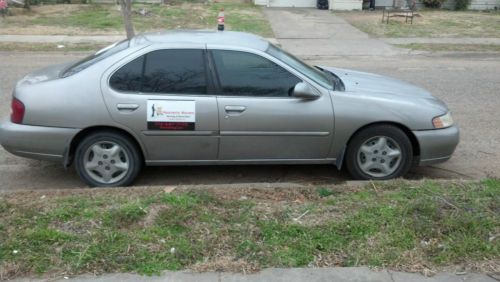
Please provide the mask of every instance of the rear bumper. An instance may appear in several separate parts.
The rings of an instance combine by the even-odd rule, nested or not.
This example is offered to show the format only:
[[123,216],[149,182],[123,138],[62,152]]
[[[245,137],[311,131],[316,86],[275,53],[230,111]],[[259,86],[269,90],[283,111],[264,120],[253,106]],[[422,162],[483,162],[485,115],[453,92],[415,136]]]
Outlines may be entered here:
[[79,131],[79,129],[67,128],[50,127],[15,124],[9,121],[5,121],[0,124],[0,144],[9,152],[15,155],[35,159],[55,161],[62,161],[63,159],[64,153],[70,141]]
[[420,156],[419,165],[427,165],[444,162],[451,158],[451,156],[459,142],[459,130],[457,126],[453,126],[448,128],[442,129],[431,130],[413,131],[419,143],[420,149]]

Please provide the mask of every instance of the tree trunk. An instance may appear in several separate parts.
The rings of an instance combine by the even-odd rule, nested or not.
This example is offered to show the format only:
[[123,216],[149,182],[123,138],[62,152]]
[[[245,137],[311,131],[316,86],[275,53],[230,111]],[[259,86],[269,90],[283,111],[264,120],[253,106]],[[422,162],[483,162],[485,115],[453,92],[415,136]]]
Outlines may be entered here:
[[128,40],[129,39],[131,39],[135,34],[133,25],[132,20],[132,0],[119,0],[120,4],[126,32]]
[[24,0],[24,4],[23,8],[28,9],[26,10],[31,10],[30,1],[31,0]]

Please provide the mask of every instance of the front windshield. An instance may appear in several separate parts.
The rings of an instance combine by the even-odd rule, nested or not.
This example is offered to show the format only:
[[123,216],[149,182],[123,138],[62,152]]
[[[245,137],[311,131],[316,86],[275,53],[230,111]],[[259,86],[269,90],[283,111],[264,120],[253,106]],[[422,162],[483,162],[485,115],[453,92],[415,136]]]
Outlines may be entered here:
[[329,76],[325,73],[320,70],[309,65],[301,61],[301,60],[272,44],[270,44],[266,52],[272,56],[282,61],[296,70],[305,75],[324,87],[328,89],[334,89],[334,85]]
[[110,56],[128,48],[129,46],[129,40],[125,40],[118,42],[104,48],[72,65],[64,71],[61,75],[62,78],[67,77],[79,72],[104,59]]

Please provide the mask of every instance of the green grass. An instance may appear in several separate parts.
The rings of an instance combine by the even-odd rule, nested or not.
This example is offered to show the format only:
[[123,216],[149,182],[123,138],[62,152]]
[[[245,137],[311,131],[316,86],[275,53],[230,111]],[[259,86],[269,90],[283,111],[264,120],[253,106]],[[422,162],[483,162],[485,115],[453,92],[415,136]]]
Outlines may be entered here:
[[[236,2],[227,3],[210,3],[206,4],[194,3],[180,3],[172,5],[146,4],[133,4],[133,23],[137,32],[144,32],[165,29],[217,29],[217,13],[221,8],[225,8],[226,29],[229,30],[249,32],[266,37],[273,37],[272,31],[260,8],[252,4]],[[29,32],[37,34],[124,34],[124,28],[121,13],[116,5],[105,5],[91,4],[89,5],[51,5],[34,7],[30,13],[19,9],[12,12],[17,15],[1,18],[3,33],[16,34]],[[148,13],[145,17],[136,13],[144,8]]]
[[434,10],[418,10],[413,24],[406,24],[403,18],[391,18],[388,24],[382,22],[382,12],[378,11],[370,12],[366,11],[360,12],[338,12],[335,14],[342,17],[359,29],[375,37],[388,37],[392,38],[405,37],[500,37],[500,12],[458,11]]
[[500,45],[488,44],[430,44],[414,43],[409,44],[395,44],[397,47],[415,50],[430,51],[434,52],[439,51],[466,52],[500,52]]
[[349,266],[375,266],[414,270],[424,267],[435,268],[458,264],[472,264],[476,267],[482,263],[497,264],[500,256],[500,180],[488,179],[479,183],[393,182],[371,184],[360,188],[338,186],[284,190],[280,189],[241,189],[228,191],[224,189],[181,189],[169,194],[158,188],[143,189],[81,190],[69,194],[65,192],[47,192],[43,198],[41,192],[4,194],[0,199],[0,270],[3,278],[13,278],[35,273],[68,274],[128,271],[146,274],[156,274],[163,270],[179,270],[183,269],[245,271],[266,267],[298,267],[332,265]]

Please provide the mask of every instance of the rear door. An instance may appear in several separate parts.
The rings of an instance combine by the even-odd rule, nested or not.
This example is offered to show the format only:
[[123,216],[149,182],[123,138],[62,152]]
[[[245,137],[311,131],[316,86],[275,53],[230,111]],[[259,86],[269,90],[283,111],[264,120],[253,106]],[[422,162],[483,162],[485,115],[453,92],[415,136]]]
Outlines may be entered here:
[[257,54],[250,51],[226,50],[212,48],[210,57],[218,78],[217,96],[219,112],[220,128],[220,135],[219,160],[260,160],[265,161],[327,159],[333,134],[333,112],[330,97],[327,91],[314,100],[309,100],[292,97],[291,94],[294,86],[303,80],[297,73],[285,68],[284,64],[264,54]]
[[102,84],[105,100],[113,119],[139,136],[147,151],[147,164],[175,163],[190,160],[211,161],[217,159],[218,147],[218,115],[216,99],[211,93],[211,82],[208,77],[204,44],[189,46],[184,45],[176,47],[166,47],[146,50],[141,54],[125,60],[106,74]]

